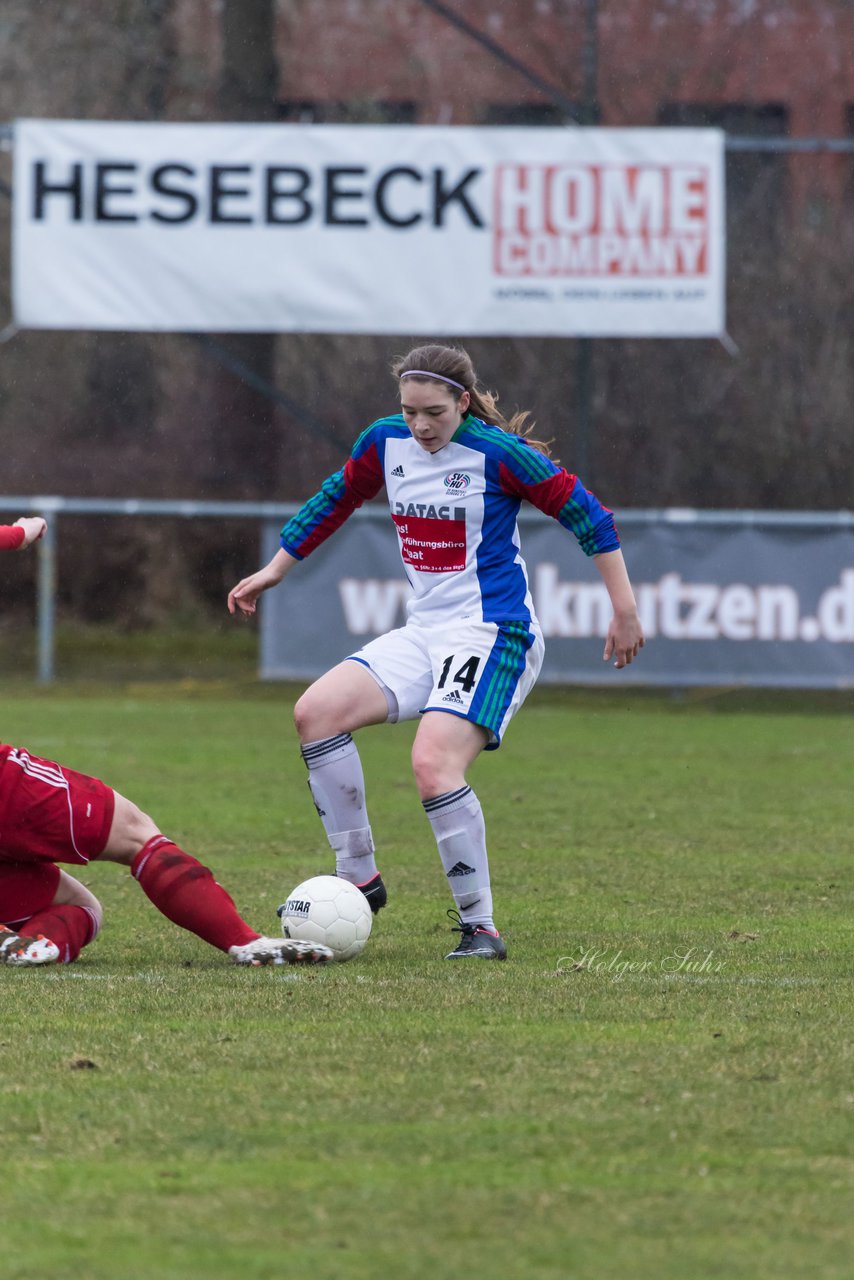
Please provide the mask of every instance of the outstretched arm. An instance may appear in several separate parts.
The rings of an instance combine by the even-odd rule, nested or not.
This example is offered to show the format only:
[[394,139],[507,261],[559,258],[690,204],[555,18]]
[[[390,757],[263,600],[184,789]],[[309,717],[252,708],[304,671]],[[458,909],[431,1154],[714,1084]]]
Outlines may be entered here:
[[262,592],[278,584],[294,565],[307,556],[341,526],[348,517],[366,500],[376,496],[385,481],[372,427],[362,433],[344,467],[325,480],[318,493],[308,500],[281,531],[281,548],[265,567],[239,582],[228,595],[229,613],[255,614],[257,600]]
[[292,567],[300,561],[281,548],[266,566],[238,583],[228,594],[228,609],[231,614],[241,613],[245,615],[255,614],[258,597],[266,590],[279,584]]
[[616,656],[615,667],[620,669],[631,663],[645,643],[643,631],[635,599],[621,550],[614,550],[594,555],[593,559],[607,589],[613,609],[613,615],[609,627],[602,659],[607,662],[612,656]]
[[21,550],[42,537],[46,531],[46,521],[41,517],[21,517],[12,526],[0,525],[0,550]]

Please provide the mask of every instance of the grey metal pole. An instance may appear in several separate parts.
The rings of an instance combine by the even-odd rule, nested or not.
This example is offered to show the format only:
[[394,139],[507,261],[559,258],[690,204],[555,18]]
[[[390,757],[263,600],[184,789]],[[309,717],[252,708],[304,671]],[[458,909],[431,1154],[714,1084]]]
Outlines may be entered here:
[[53,682],[55,667],[55,605],[57,574],[56,565],[56,542],[58,518],[55,509],[50,516],[45,533],[38,543],[37,626],[37,680],[41,685]]
[[582,52],[583,74],[583,94],[584,124],[591,125],[598,123],[599,113],[598,90],[599,53],[598,26],[598,0],[585,0],[584,27],[584,39]]

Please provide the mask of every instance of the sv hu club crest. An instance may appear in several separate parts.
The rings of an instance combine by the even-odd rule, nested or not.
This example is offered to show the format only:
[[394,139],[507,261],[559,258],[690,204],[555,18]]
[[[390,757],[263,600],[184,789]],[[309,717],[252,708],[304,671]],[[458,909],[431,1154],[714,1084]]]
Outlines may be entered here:
[[446,490],[450,493],[458,494],[465,493],[471,482],[471,477],[467,474],[459,471],[455,471],[447,474],[444,478],[444,483]]

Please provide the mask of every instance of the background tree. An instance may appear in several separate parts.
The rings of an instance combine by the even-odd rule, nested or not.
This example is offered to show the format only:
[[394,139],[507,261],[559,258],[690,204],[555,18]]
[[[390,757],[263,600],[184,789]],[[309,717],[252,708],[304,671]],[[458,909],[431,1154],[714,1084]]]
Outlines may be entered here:
[[[587,479],[611,506],[759,507],[832,509],[852,506],[854,447],[851,433],[854,227],[849,160],[796,153],[746,171],[729,161],[728,325],[738,354],[711,340],[596,340],[593,344],[593,415]],[[339,464],[360,428],[395,405],[389,360],[413,342],[441,335],[216,335],[214,344],[287,397],[276,404],[216,362],[201,335],[7,331],[0,347],[0,443],[4,492],[297,500]],[[415,118],[422,123],[482,123],[500,101],[548,107],[541,95],[415,0],[39,0],[4,0],[0,28],[0,121],[26,116],[95,119],[272,121],[307,116],[332,122]],[[220,611],[223,590],[257,558],[255,526],[81,519],[61,549],[60,581],[65,608],[82,618],[147,624],[172,616],[177,607],[210,618]],[[635,106],[641,79],[621,76],[614,49],[635,50],[645,77],[661,75],[660,95],[678,103],[710,68],[740,75],[725,58],[742,28],[756,51],[771,37],[757,5],[739,26],[726,4],[685,8],[654,0],[599,0],[603,50],[598,95],[608,123],[654,124]],[[481,338],[450,333],[469,347],[484,381],[501,392],[504,408],[528,407],[570,471],[578,465],[576,343],[554,339]],[[464,16],[513,48],[570,97],[582,97],[579,26],[587,0],[529,5],[472,0]],[[642,44],[651,22],[659,33],[679,25],[678,58],[663,68],[658,48]],[[4,606],[31,596],[18,562],[5,568]],[[0,316],[10,316],[9,255],[0,255]],[[839,33],[843,9],[821,0],[822,32]],[[512,43],[519,11],[527,24],[525,47]],[[0,199],[0,230],[9,234],[9,200]],[[12,180],[9,150],[0,159],[7,195]],[[448,315],[452,319],[458,281],[448,280]],[[800,6],[775,5],[794,24]]]

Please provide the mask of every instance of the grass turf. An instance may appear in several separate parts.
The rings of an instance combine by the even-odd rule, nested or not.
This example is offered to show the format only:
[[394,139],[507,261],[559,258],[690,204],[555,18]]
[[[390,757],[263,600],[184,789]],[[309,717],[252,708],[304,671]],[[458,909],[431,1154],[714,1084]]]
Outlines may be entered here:
[[[511,1280],[741,1280],[849,1280],[854,1241],[851,1219],[851,778],[854,750],[849,720],[832,701],[693,698],[538,691],[513,726],[501,751],[482,757],[470,774],[486,810],[498,920],[511,952],[508,964],[446,965],[448,893],[408,769],[409,725],[360,734],[374,829],[391,898],[361,959],[322,971],[242,970],[159,916],[120,867],[90,866],[80,876],[105,902],[105,930],[73,967],[0,973],[0,1109],[7,1154],[0,1232],[15,1280],[312,1276],[316,1280],[359,1280],[388,1275],[419,1280],[480,1268]],[[185,685],[35,691],[17,683],[4,691],[4,739],[103,777],[154,815],[164,830],[211,866],[256,928],[276,929],[275,907],[299,879],[329,866],[289,723],[290,689]]]

